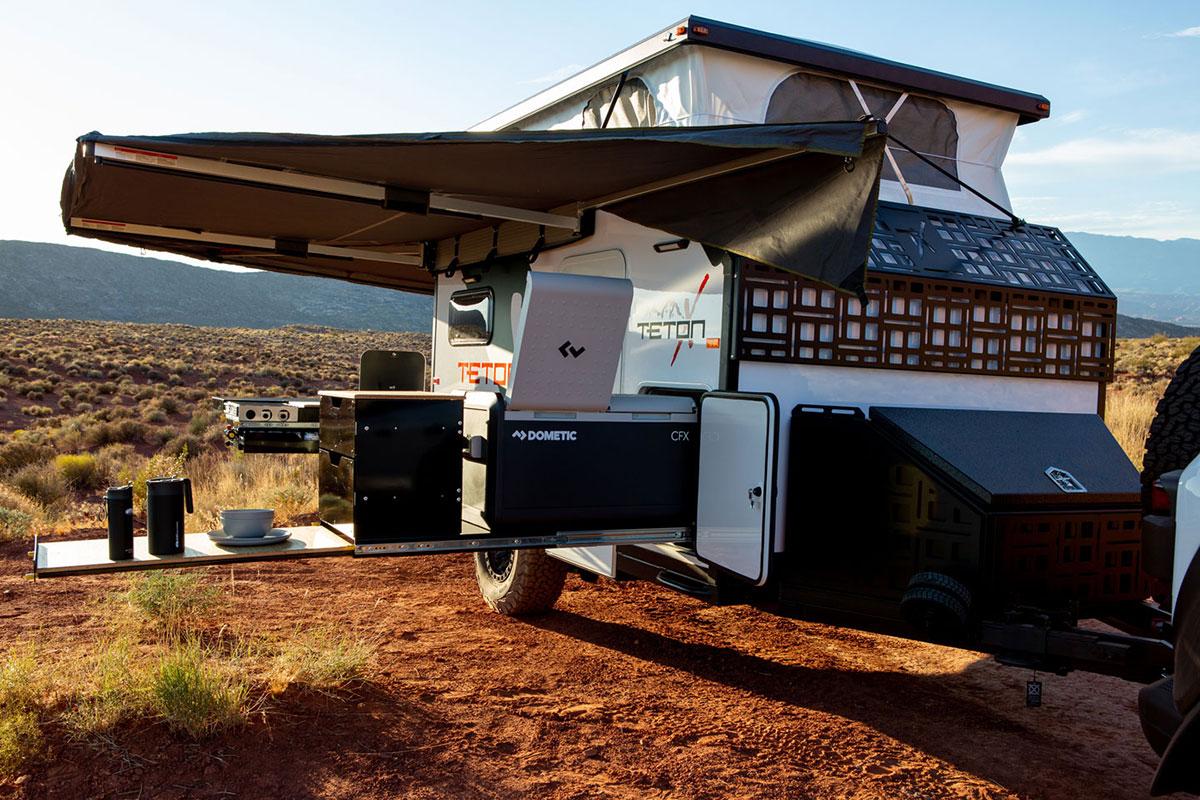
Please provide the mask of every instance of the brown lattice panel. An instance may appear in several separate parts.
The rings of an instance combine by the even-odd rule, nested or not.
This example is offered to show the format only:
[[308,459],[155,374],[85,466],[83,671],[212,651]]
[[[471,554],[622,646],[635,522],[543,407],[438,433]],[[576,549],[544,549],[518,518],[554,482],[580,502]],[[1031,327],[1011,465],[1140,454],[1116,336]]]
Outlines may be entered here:
[[1149,592],[1141,566],[1140,516],[1138,512],[1115,513],[1024,515],[1000,518],[996,523],[1000,546],[1002,579],[1006,584],[1052,590],[1083,601],[1100,602],[1144,599]]
[[794,274],[748,263],[741,277],[739,356],[742,360],[890,368],[1105,381],[1112,377],[1115,338],[1116,300],[1109,297],[1073,295],[881,273],[868,273],[865,302]]

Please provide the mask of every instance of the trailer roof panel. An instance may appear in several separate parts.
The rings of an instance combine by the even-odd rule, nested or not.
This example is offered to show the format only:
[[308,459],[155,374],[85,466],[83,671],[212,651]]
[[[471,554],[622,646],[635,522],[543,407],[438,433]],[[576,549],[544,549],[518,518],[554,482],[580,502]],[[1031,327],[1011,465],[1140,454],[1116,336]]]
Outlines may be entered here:
[[849,289],[862,286],[885,139],[874,123],[846,122],[694,128],[341,136],[253,133],[214,133],[148,137],[83,135],[63,185],[62,214],[69,233],[196,257],[285,272],[331,276],[364,283],[431,292],[433,282],[430,242],[477,231],[496,230],[503,220],[580,234],[588,211],[602,209],[632,221]]

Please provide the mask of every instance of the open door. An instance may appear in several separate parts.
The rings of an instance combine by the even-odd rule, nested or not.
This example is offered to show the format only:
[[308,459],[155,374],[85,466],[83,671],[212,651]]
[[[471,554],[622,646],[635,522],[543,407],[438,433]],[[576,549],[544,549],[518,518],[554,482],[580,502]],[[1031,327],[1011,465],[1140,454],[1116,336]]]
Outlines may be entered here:
[[700,402],[700,436],[696,531],[696,550],[701,559],[758,587],[766,583],[775,515],[775,487],[778,429],[778,402],[771,394],[714,392],[703,395]]

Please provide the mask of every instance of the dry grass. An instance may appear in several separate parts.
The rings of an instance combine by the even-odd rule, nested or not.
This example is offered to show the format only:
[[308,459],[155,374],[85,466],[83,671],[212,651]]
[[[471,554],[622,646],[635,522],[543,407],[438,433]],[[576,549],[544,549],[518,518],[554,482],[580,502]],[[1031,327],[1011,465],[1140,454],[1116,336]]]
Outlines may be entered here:
[[331,629],[298,631],[291,637],[281,643],[267,674],[267,681],[272,693],[279,694],[296,684],[321,693],[333,693],[355,685],[365,678],[377,646],[371,641]]
[[275,508],[275,524],[286,524],[306,514],[315,513],[317,500],[316,463],[314,457],[302,455],[243,455],[220,452],[205,454],[187,463],[187,474],[192,477],[195,512],[187,521],[188,531],[207,531],[220,527],[220,510],[230,508]]
[[1112,433],[1139,471],[1142,467],[1146,440],[1154,417],[1157,404],[1165,387],[1165,381],[1142,386],[1136,385],[1117,385],[1109,388],[1106,400],[1105,420]]
[[175,731],[200,739],[245,723],[249,710],[250,685],[246,675],[195,640],[175,644],[162,656],[150,674],[147,690],[151,708]]
[[0,663],[0,778],[15,775],[40,753],[42,741],[40,722],[44,712],[43,705],[47,697],[45,683],[38,670],[38,659],[31,648],[21,647],[6,655]]

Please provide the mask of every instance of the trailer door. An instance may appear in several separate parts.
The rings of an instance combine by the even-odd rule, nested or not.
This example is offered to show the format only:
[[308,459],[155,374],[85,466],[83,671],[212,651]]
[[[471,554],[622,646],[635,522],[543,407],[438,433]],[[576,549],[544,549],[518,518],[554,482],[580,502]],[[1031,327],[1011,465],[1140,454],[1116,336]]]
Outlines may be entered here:
[[700,435],[696,533],[696,553],[710,564],[759,586],[766,583],[775,513],[778,424],[778,402],[771,394],[714,392],[703,395],[700,404]]

